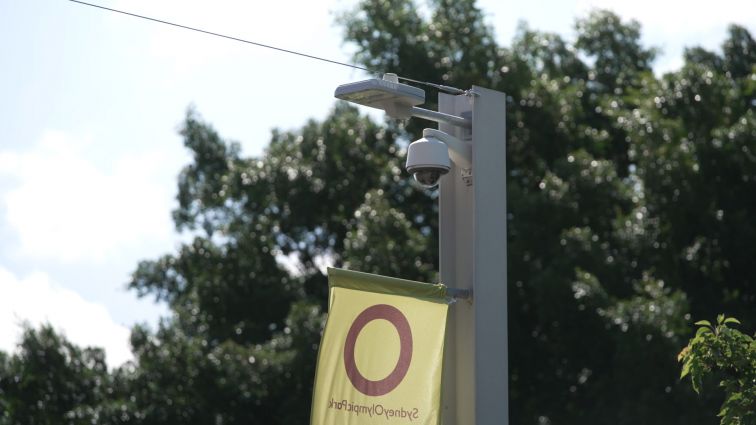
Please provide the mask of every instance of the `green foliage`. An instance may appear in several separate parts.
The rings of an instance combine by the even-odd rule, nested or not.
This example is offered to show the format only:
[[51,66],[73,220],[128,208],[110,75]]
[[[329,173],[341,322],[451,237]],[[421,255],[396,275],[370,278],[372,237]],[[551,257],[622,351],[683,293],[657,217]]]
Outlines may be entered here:
[[[391,206],[389,201],[383,197],[384,192],[381,188],[367,193],[364,202],[355,212],[355,220],[350,226],[347,232],[343,257],[345,261],[345,267],[366,272],[381,273],[392,276],[419,276],[415,278],[429,282],[435,276],[433,264],[428,264],[433,258],[428,254],[432,250],[427,236],[415,228],[404,212]],[[386,239],[386,244],[375,244],[374,240]]]
[[[508,245],[510,380],[511,423],[605,424],[711,424],[710,408],[721,401],[697,394],[679,381],[674,353],[688,336],[687,319],[731,310],[747,326],[756,325],[751,264],[756,255],[756,115],[756,45],[747,30],[733,25],[721,53],[689,48],[682,69],[659,77],[650,71],[656,50],[642,45],[640,26],[606,11],[595,11],[577,22],[575,41],[520,25],[511,46],[501,46],[472,0],[433,0],[425,15],[410,0],[366,0],[339,17],[347,41],[356,47],[355,61],[376,73],[384,72],[466,88],[475,84],[507,92],[507,141]],[[175,424],[306,423],[315,359],[328,294],[323,263],[429,282],[437,279],[437,192],[417,189],[402,169],[407,141],[419,136],[423,120],[385,126],[359,114],[356,108],[339,102],[322,122],[310,121],[295,131],[274,131],[268,149],[259,157],[246,157],[190,109],[180,132],[193,159],[179,175],[175,226],[188,237],[174,253],[139,263],[128,286],[138,294],[167,303],[173,313],[154,330],[136,326],[131,335],[135,361],[101,377],[109,390],[75,387],[98,398],[68,401],[44,413],[50,422],[72,411],[97,413],[94,423]],[[28,408],[49,393],[8,392],[5,382],[30,360],[0,355],[0,408],[9,413]],[[25,422],[4,412],[0,424]],[[42,366],[24,380],[36,383]],[[68,373],[66,367],[50,367],[51,374]],[[426,92],[432,109],[436,92]]]
[[310,397],[310,381],[302,378],[314,374],[314,358],[322,324],[322,315],[320,307],[300,302],[291,306],[291,311],[280,329],[273,331],[271,337],[263,344],[242,344],[229,340],[211,345],[208,340],[191,334],[186,328],[194,330],[190,325],[164,321],[155,335],[142,328],[136,328],[132,335],[132,344],[140,366],[129,370],[126,374],[134,403],[130,410],[140,419],[139,424],[224,423],[305,423],[310,413],[301,407],[303,400]]
[[739,325],[741,321],[719,314],[715,325],[706,320],[702,320],[695,323],[698,328],[695,335],[677,357],[683,363],[680,378],[690,376],[692,387],[699,394],[706,378],[720,378],[719,386],[723,388],[725,399],[718,414],[722,425],[748,425],[756,423],[756,339],[729,326],[730,324]]
[[656,54],[655,49],[644,49],[640,41],[640,24],[636,21],[622,22],[618,16],[608,11],[596,11],[587,18],[578,20],[576,27],[579,35],[577,39],[576,46],[594,59],[595,81],[602,85],[601,90],[612,91],[625,87],[637,81],[635,77],[637,74],[650,71],[652,62]]
[[109,399],[118,388],[114,378],[108,374],[103,349],[77,347],[58,334],[50,326],[46,325],[37,330],[25,327],[17,353],[12,355],[0,354],[0,424],[56,425],[60,424],[73,425],[96,423],[117,411],[117,405]]

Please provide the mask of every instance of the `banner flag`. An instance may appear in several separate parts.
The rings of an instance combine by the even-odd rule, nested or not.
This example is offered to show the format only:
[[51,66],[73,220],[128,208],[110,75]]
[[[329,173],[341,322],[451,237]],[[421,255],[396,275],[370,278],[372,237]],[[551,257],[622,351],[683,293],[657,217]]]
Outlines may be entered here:
[[311,412],[311,425],[427,424],[436,425],[440,423],[441,383],[444,343],[448,305],[447,291],[445,285],[436,285],[333,268],[329,268],[329,311],[319,350]]

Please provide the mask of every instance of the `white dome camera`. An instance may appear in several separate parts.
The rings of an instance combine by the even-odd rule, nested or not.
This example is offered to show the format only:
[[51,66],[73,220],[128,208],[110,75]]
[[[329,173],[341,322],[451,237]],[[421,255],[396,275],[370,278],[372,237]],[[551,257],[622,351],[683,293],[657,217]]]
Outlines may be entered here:
[[405,169],[413,174],[416,181],[422,186],[426,188],[431,188],[437,185],[442,175],[446,174],[450,170],[451,166],[447,145],[433,134],[437,130],[429,131],[426,129],[423,133],[423,137],[409,145]]

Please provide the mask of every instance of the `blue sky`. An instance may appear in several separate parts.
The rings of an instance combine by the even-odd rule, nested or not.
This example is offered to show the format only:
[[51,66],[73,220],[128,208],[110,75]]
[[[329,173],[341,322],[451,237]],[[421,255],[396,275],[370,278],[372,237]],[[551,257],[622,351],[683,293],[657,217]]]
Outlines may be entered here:
[[[245,155],[261,155],[272,128],[294,129],[310,118],[323,118],[333,104],[333,89],[339,84],[364,78],[361,72],[101,11],[63,0],[0,0],[0,149],[0,350],[13,350],[23,319],[35,324],[48,320],[78,344],[105,346],[112,366],[128,359],[128,328],[139,321],[154,325],[167,308],[137,298],[124,287],[139,259],[149,259],[174,250],[182,238],[173,231],[169,213],[174,205],[176,175],[189,160],[175,131],[190,103],[227,138],[241,142]],[[718,2],[662,1],[578,0],[517,2],[488,0],[479,2],[502,43],[508,45],[520,20],[527,21],[532,28],[557,32],[571,39],[574,19],[594,7],[603,7],[643,23],[644,42],[664,49],[656,65],[657,73],[679,67],[683,46],[701,45],[716,50],[724,38],[727,23],[737,22],[756,32],[756,7],[747,1],[723,0]],[[340,29],[333,24],[333,12],[350,8],[354,0],[327,0],[262,2],[234,0],[91,0],[99,4],[347,62],[350,46],[342,44]]]

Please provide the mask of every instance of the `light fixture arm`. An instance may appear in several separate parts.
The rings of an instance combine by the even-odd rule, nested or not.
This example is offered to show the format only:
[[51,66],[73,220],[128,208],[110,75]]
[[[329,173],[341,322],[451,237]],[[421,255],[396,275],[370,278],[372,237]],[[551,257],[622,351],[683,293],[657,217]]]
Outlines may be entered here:
[[466,118],[440,112],[430,110],[414,106],[410,108],[409,113],[410,111],[411,116],[425,119],[439,123],[444,123],[465,128],[472,128],[472,120]]

